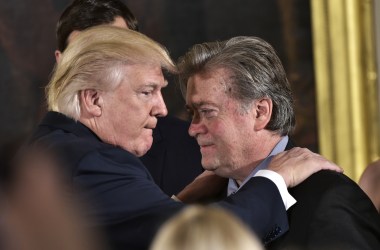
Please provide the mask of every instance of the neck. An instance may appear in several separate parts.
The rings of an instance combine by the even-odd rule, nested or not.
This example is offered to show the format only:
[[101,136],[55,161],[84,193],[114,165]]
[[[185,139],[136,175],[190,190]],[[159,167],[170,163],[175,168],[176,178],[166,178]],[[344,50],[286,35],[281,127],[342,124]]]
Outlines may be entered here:
[[275,134],[269,134],[271,135],[256,141],[261,142],[256,144],[250,149],[250,153],[251,154],[247,153],[248,160],[247,158],[247,164],[237,167],[233,178],[237,183],[240,186],[245,180],[258,166],[262,162],[267,158],[272,151],[282,138],[282,136]]

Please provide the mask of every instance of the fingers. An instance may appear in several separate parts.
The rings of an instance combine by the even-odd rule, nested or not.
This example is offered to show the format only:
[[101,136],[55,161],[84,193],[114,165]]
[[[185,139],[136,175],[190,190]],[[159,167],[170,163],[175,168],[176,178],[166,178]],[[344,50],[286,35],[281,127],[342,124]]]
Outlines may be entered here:
[[330,170],[338,172],[343,172],[343,169],[331,161],[328,160],[319,154],[312,152],[311,151],[307,149],[308,150],[304,152],[305,162],[305,164],[314,164],[316,165],[315,172],[319,171],[320,170]]
[[317,154],[316,154],[320,159],[319,158],[321,170],[330,170],[342,173],[344,170],[340,167],[334,163],[328,160]]

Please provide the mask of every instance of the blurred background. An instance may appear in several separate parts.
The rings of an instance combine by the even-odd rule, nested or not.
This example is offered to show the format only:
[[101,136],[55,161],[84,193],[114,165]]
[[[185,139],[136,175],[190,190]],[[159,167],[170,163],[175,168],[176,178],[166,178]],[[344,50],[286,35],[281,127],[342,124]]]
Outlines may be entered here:
[[[379,157],[379,114],[376,53],[376,19],[377,1],[365,0],[310,0],[181,0],[125,0],[125,2],[138,19],[140,31],[167,47],[174,61],[184,54],[193,44],[208,41],[221,40],[240,35],[258,36],[268,41],[275,48],[285,67],[292,87],[296,103],[297,125],[292,137],[298,145],[320,153],[341,165],[350,177],[357,179],[367,163]],[[44,102],[44,89],[54,65],[55,35],[55,26],[61,12],[72,1],[68,0],[0,0],[0,146],[4,152],[20,139],[28,135],[36,126],[46,110]],[[170,114],[188,120],[181,94],[172,78],[169,85],[163,92]]]

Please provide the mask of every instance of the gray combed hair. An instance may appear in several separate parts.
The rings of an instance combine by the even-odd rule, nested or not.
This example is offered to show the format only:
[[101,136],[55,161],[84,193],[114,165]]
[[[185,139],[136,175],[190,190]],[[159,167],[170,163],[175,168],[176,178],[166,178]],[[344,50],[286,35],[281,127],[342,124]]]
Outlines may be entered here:
[[285,71],[281,62],[272,46],[260,38],[249,36],[239,36],[220,42],[211,42],[194,45],[184,56],[179,59],[178,66],[180,87],[185,96],[187,81],[192,75],[206,73],[216,69],[223,68],[229,72],[229,80],[225,83],[226,91],[234,98],[241,101],[242,107],[248,107],[255,100],[262,98],[268,98],[272,100],[273,104],[272,117],[266,128],[267,129],[283,135],[291,133],[295,125],[294,104],[290,87]]

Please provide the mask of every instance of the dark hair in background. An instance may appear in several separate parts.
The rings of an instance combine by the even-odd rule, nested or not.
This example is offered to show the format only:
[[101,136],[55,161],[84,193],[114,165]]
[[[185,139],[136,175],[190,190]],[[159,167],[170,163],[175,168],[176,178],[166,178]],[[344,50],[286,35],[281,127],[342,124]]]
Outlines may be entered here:
[[74,0],[65,10],[62,14],[57,24],[56,30],[57,46],[60,51],[64,51],[67,46],[67,40],[71,32],[75,30],[80,31],[93,26],[104,24],[112,23],[117,16],[123,17],[129,29],[138,31],[138,21],[132,13],[124,3],[118,0]]

